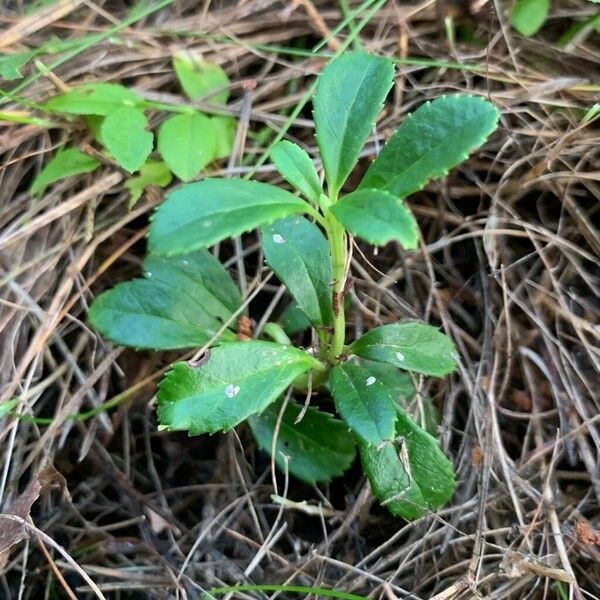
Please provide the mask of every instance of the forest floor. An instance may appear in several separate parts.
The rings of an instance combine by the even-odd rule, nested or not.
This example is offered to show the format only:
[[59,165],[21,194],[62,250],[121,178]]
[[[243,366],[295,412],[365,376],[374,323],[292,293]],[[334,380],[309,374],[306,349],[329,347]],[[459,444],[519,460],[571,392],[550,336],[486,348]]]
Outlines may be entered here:
[[[0,53],[33,51],[17,74],[0,61],[0,506],[0,593],[0,599],[85,598],[201,598],[206,591],[234,584],[308,586],[321,592],[235,591],[234,598],[324,597],[328,589],[338,597],[441,599],[600,598],[600,236],[598,232],[600,204],[600,33],[585,21],[598,12],[598,5],[582,0],[555,1],[543,30],[527,39],[510,27],[508,2],[496,1],[355,2],[250,0],[234,2],[86,0],[50,3],[3,0],[0,10]],[[210,165],[212,175],[246,174],[260,160],[256,179],[282,184],[265,153],[279,131],[316,156],[312,118],[305,94],[318,72],[349,34],[357,47],[397,58],[396,84],[368,147],[373,155],[408,112],[441,94],[463,92],[488,97],[501,111],[500,129],[468,161],[408,200],[423,232],[420,249],[408,254],[392,243],[375,254],[366,247],[353,258],[355,308],[350,325],[379,313],[395,319],[418,317],[442,327],[457,343],[462,360],[458,373],[445,379],[420,382],[420,392],[432,398],[441,412],[440,441],[455,466],[458,484],[451,504],[410,524],[392,516],[375,502],[358,466],[326,486],[312,487],[290,480],[287,497],[312,507],[274,503],[270,463],[255,447],[244,425],[225,435],[191,437],[157,430],[154,398],[158,379],[179,353],[136,352],[111,345],[90,329],[85,314],[98,293],[139,273],[149,216],[165,191],[151,188],[130,211],[125,172],[106,158],[96,171],[55,182],[37,199],[28,191],[34,176],[64,143],[90,150],[92,139],[80,120],[58,119],[49,127],[40,105],[57,93],[84,81],[119,82],[148,98],[186,104],[173,71],[172,58],[176,52],[197,53],[226,69],[232,83],[228,107],[245,130],[236,139],[235,158]],[[249,279],[267,271],[256,248],[256,233],[242,238]],[[256,322],[278,289],[274,284],[249,309]],[[73,42],[50,54],[49,40]],[[343,12],[359,8],[354,19],[345,19]],[[288,300],[270,306],[279,315]]]

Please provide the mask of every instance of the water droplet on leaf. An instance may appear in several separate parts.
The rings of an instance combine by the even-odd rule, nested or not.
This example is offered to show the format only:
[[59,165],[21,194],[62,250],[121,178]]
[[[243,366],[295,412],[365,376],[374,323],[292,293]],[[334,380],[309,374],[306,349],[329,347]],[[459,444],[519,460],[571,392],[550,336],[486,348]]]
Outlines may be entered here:
[[240,390],[240,386],[232,385],[234,384],[229,384],[225,389],[225,393],[228,398],[232,398],[236,396],[239,392]]

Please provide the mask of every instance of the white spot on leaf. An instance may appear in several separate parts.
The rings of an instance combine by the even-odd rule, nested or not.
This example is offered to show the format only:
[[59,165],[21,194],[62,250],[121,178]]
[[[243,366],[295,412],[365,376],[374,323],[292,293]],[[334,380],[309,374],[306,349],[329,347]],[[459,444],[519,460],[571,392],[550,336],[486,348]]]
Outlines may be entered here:
[[147,272],[146,275],[147,278],[151,278],[152,277],[152,273],[151,272]]
[[403,353],[399,352],[396,353],[396,358],[401,362],[403,362],[405,359],[405,355]]
[[236,396],[240,391],[240,386],[232,385],[234,384],[229,384],[225,389],[225,393],[228,398],[232,398]]
[[272,237],[274,243],[278,244],[282,244],[285,243],[285,239],[279,234],[275,233]]
[[183,265],[188,265],[189,263],[189,261],[185,259],[183,259],[182,262]]
[[373,376],[369,376],[366,381],[366,386],[370,386],[374,384],[376,382],[376,378]]

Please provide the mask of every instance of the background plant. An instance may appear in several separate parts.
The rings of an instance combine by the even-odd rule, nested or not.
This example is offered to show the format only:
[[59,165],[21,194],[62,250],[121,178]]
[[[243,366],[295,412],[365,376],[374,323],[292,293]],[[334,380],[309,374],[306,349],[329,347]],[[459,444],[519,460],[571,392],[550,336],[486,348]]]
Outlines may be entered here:
[[[511,15],[511,25],[522,35],[528,37],[535,35],[545,24],[551,8],[551,0],[515,0],[512,6]],[[583,29],[587,29],[598,32],[600,29],[600,12],[581,21],[575,21],[573,25],[563,34],[559,40],[559,44],[565,46],[569,44],[575,36],[580,35]],[[600,0],[588,0],[593,3],[598,4]]]
[[[172,173],[185,182],[193,179],[212,161],[226,157],[231,153],[237,120],[225,115],[208,116],[196,109],[149,101],[123,85],[111,83],[87,83],[50,99],[41,109],[51,115],[83,116],[96,142],[103,148],[105,153],[127,172],[136,175],[129,178],[125,185],[130,191],[130,205],[134,205],[147,185],[167,186],[171,181]],[[190,100],[206,99],[216,106],[226,104],[229,96],[229,78],[221,67],[203,60],[200,56],[183,53],[173,57],[173,67],[181,87]],[[40,195],[48,185],[66,177],[91,172],[101,164],[98,156],[92,156],[75,147],[67,147],[59,150],[34,179],[30,189],[33,195]],[[155,142],[155,136],[149,129],[147,114],[150,109],[154,113],[161,111],[175,112],[162,121],[157,130],[156,149],[162,160],[152,158]]]
[[[302,196],[257,181],[210,179],[178,188],[157,210],[150,228],[144,278],[120,284],[97,298],[90,310],[90,320],[105,336],[121,344],[145,348],[168,349],[217,344],[194,362],[176,362],[160,384],[157,399],[161,428],[187,431],[192,435],[229,430],[247,419],[260,447],[274,454],[275,462],[306,482],[326,481],[348,469],[354,458],[356,443],[374,494],[395,514],[414,519],[427,509],[439,507],[450,498],[454,485],[453,469],[432,435],[409,415],[396,390],[406,382],[398,369],[439,377],[454,371],[458,358],[452,341],[433,326],[417,322],[394,323],[378,326],[347,346],[345,297],[348,278],[350,234],[375,245],[397,240],[407,251],[418,247],[418,226],[403,198],[423,187],[430,178],[442,176],[483,142],[496,126],[498,113],[492,105],[478,97],[444,96],[409,115],[369,168],[355,192],[340,194],[355,165],[393,83],[394,69],[390,60],[358,52],[343,55],[330,63],[320,77],[313,103],[317,139],[327,185],[325,194],[311,158],[298,146],[285,140],[275,147],[272,158],[281,174]],[[314,329],[317,342],[311,353],[292,346],[284,331],[273,322],[267,330],[276,341],[235,341],[236,321],[246,308],[231,278],[205,248],[259,226],[267,263],[287,287],[296,304]],[[292,390],[318,392],[323,403],[330,393],[340,420],[312,405],[302,408],[289,393],[281,398],[290,385]]]

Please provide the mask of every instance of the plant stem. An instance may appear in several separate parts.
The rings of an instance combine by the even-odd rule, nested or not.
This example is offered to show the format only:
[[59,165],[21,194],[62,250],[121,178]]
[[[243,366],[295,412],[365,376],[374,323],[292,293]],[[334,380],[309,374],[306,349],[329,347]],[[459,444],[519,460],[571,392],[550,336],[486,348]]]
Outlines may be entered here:
[[344,292],[346,281],[346,262],[347,258],[346,245],[346,235],[343,227],[328,210],[325,216],[327,235],[331,254],[333,274],[333,282],[332,289],[334,318],[333,323],[333,332],[329,350],[329,362],[334,363],[339,362],[339,357],[343,350],[345,341],[345,325]]

